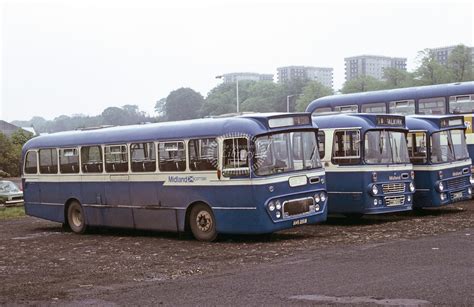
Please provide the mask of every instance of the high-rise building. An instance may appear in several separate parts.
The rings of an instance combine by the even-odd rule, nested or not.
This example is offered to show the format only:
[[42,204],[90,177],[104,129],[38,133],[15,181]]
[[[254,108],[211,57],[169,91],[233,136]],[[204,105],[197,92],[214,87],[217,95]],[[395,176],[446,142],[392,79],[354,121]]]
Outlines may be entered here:
[[406,66],[407,58],[391,57],[368,55],[363,55],[359,56],[345,58],[345,77],[346,81],[348,81],[361,76],[370,76],[375,78],[379,80],[383,80],[384,70],[386,68],[394,68],[406,71]]
[[[441,64],[443,65],[447,65],[448,63],[448,59],[453,50],[457,47],[457,45],[453,45],[453,46],[442,47],[434,48],[429,49],[434,53],[436,61]],[[471,57],[474,61],[474,47],[467,47],[470,48],[471,53]]]
[[333,68],[323,67],[299,66],[289,66],[285,67],[281,67],[277,68],[278,76],[278,83],[285,83],[296,79],[317,81],[329,88],[333,89]]
[[235,73],[231,73],[223,74],[223,79],[224,83],[231,83],[236,82],[236,80],[240,81],[244,80],[257,81],[273,81],[273,74],[262,74],[247,72],[237,72]]

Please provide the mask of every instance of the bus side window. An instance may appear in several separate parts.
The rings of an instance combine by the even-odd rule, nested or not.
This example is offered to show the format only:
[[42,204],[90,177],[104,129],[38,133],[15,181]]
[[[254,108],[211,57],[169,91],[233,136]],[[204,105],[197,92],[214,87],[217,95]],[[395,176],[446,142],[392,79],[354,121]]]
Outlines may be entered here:
[[392,114],[397,114],[406,115],[415,114],[415,104],[414,100],[404,100],[400,101],[393,101],[389,102],[389,113]]
[[450,96],[449,99],[449,112],[453,114],[466,113],[473,113],[474,111],[474,94],[468,94],[470,95],[454,96]]
[[323,159],[325,155],[325,135],[324,131],[318,131],[318,148],[320,159]]
[[439,115],[447,113],[446,112],[446,101],[444,97],[436,97],[438,98],[433,98],[419,99],[418,102],[418,113],[421,114]]
[[318,114],[331,112],[332,111],[330,107],[321,107],[323,108],[319,108],[315,109],[313,113]]
[[249,151],[248,144],[248,140],[245,138],[233,138],[229,139],[225,139],[223,143],[224,148],[223,151],[223,156],[224,160],[223,165],[223,175],[246,175],[249,171],[249,159],[248,155]]
[[165,172],[186,171],[186,157],[184,143],[185,142],[179,141],[177,142],[171,142],[159,143],[158,147],[159,165],[159,170]]
[[408,134],[407,140],[408,142],[408,148],[410,160],[412,164],[425,164],[427,161],[426,135],[426,133],[422,132],[413,132]]
[[332,163],[340,165],[360,164],[360,130],[345,130],[343,131],[336,131],[334,134],[333,148]]
[[78,150],[75,148],[71,148],[69,149],[61,149],[59,150],[60,172],[63,173],[79,173],[79,161]]
[[131,168],[132,172],[156,172],[156,152],[155,145],[152,141],[147,143],[137,143],[131,144],[130,149],[131,164]]
[[96,145],[97,146],[86,146],[81,148],[81,154],[82,172],[87,173],[102,173],[103,169],[102,168],[102,150],[100,146]]
[[26,156],[24,170],[26,174],[36,174],[38,169],[37,166],[37,153],[34,151],[29,151]]
[[349,105],[345,106],[335,106],[334,108],[336,112],[345,113],[358,113],[358,106],[356,105]]
[[39,152],[39,157],[40,173],[43,174],[57,174],[58,170],[57,157],[57,151],[54,147],[54,149],[40,149]]
[[205,139],[198,139],[190,140],[188,144],[190,166],[190,170],[195,171],[217,170],[218,152],[218,146],[217,142],[215,138],[207,138]]
[[361,112],[364,113],[387,113],[387,109],[386,104],[382,102],[383,103],[375,103],[365,104],[361,105]]
[[105,168],[106,172],[128,172],[128,160],[127,145],[112,145],[110,146],[105,146],[104,150],[105,156]]

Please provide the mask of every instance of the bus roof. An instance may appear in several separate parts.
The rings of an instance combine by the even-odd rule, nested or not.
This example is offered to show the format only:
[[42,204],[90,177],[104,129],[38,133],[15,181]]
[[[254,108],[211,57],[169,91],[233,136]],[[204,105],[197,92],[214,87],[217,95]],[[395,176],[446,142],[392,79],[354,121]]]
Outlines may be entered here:
[[[231,136],[239,134],[254,136],[259,134],[288,129],[288,127],[303,128],[315,128],[312,123],[311,118],[309,113],[257,113],[231,117],[198,119],[158,123],[138,125],[119,126],[91,129],[60,132],[37,137],[33,138],[24,145],[23,151],[33,148],[60,147],[83,145],[106,144],[117,144],[131,142],[139,142],[157,140],[174,140],[186,138],[197,138],[219,136],[227,135]],[[295,125],[285,126],[272,125],[270,120],[287,119],[290,118],[301,118],[305,120],[300,122]]]
[[411,115],[406,117],[406,125],[409,130],[424,130],[429,132],[430,134],[441,130],[458,129],[465,129],[466,127],[463,116],[451,115],[443,115],[439,116],[427,115]]
[[368,114],[362,113],[339,113],[337,114],[313,116],[313,123],[321,129],[328,128],[346,128],[359,127],[365,130],[377,128],[389,128],[407,130],[404,116],[383,114],[376,114],[372,113]]
[[466,82],[434,85],[404,88],[385,90],[366,92],[347,94],[326,96],[315,100],[310,103],[305,111],[312,113],[315,109],[325,107],[331,107],[358,104],[362,101],[365,103],[375,103],[414,99],[427,98],[444,97],[469,93],[474,95],[474,81]]

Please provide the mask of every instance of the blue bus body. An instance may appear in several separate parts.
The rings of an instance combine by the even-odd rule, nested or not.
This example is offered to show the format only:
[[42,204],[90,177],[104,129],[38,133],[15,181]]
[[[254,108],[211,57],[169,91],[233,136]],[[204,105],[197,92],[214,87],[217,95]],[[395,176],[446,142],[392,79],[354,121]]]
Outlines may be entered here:
[[[315,113],[336,111],[343,112],[348,111],[356,113],[381,113],[409,115],[414,114],[434,115],[455,114],[462,114],[467,127],[466,131],[467,145],[470,158],[474,162],[474,140],[473,127],[474,105],[474,81],[415,87],[376,91],[337,95],[328,96],[317,99],[310,103],[305,111]],[[404,107],[397,108],[397,103],[404,104]]]
[[[317,132],[308,114],[261,114],[223,118],[215,118],[153,124],[103,128],[93,130],[63,132],[37,137],[24,144],[22,156],[24,193],[26,214],[61,223],[66,223],[67,206],[73,199],[82,205],[87,225],[179,232],[187,230],[191,208],[198,203],[208,205],[215,215],[217,233],[248,234],[269,233],[302,224],[326,221],[327,210],[325,201],[314,203],[315,194],[326,192],[324,169],[320,167],[309,172],[301,170],[266,176],[258,176],[253,168],[249,166],[249,173],[225,175],[223,167],[224,141],[243,138],[248,140],[250,149],[254,139],[262,135],[302,131]],[[172,142],[165,150],[173,151],[176,144],[182,141],[185,148],[186,156],[182,171],[160,171],[160,156],[155,161],[156,170],[148,172],[142,171],[132,172],[132,158],[128,159],[128,171],[105,172],[104,160],[99,164],[97,173],[84,173],[84,160],[82,148],[98,145],[103,150],[100,159],[106,159],[104,152],[110,144],[125,144],[130,158],[133,143],[148,142],[158,152],[161,143]],[[215,138],[218,145],[218,158],[216,170],[192,171],[190,161],[191,139]],[[62,149],[78,148],[81,168],[77,173],[64,173],[60,170],[51,173],[49,168],[42,173],[41,161],[34,162],[34,156],[40,161],[42,153],[50,149],[50,156],[61,155]],[[269,204],[277,200],[284,206],[279,211],[282,216],[278,218],[275,209],[269,210]],[[298,123],[277,124],[289,119],[304,119]],[[24,161],[31,151],[32,162]],[[250,152],[247,162],[252,165],[253,158]],[[56,157],[57,164],[62,167],[60,158]],[[25,171],[30,163],[33,169]],[[272,120],[278,121],[276,125],[271,125]],[[143,163],[144,170],[147,166]]]
[[[370,132],[385,131],[394,131],[404,136],[407,131],[403,118],[398,116],[367,114],[333,114],[329,115],[313,116],[313,121],[319,128],[320,153],[326,172],[328,196],[328,212],[349,215],[376,214],[411,210],[412,206],[414,186],[413,181],[413,169],[407,155],[404,163],[380,163],[370,164],[366,163],[364,150],[360,150],[355,154],[350,152],[351,158],[345,159],[344,165],[335,158],[338,151],[339,134],[344,132],[343,142],[352,142],[350,133],[358,132],[354,145],[360,144]],[[380,122],[377,120],[382,117],[389,120]],[[373,193],[375,185],[377,192]],[[393,118],[396,121],[390,122]]]
[[[472,191],[470,180],[471,170],[471,158],[464,156],[448,161],[435,163],[431,157],[437,149],[437,145],[433,143],[433,136],[443,131],[447,132],[455,130],[460,132],[466,129],[463,118],[463,116],[451,116],[447,115],[441,116],[413,115],[406,117],[406,123],[410,133],[408,139],[410,155],[415,173],[415,179],[416,191],[414,197],[414,208],[433,207],[438,207],[454,203],[454,202],[471,199]],[[415,149],[417,134],[419,139],[422,137],[423,149],[418,152]],[[465,143],[460,145],[467,151]],[[464,135],[460,133],[460,137],[464,138]]]

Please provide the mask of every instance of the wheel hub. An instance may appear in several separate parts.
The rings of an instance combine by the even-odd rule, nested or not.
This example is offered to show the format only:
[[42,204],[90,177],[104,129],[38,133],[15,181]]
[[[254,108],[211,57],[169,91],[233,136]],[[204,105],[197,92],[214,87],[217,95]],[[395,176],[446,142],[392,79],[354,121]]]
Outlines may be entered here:
[[212,220],[211,216],[208,212],[204,211],[202,211],[198,213],[196,219],[196,223],[200,231],[206,232],[210,230],[212,226]]

